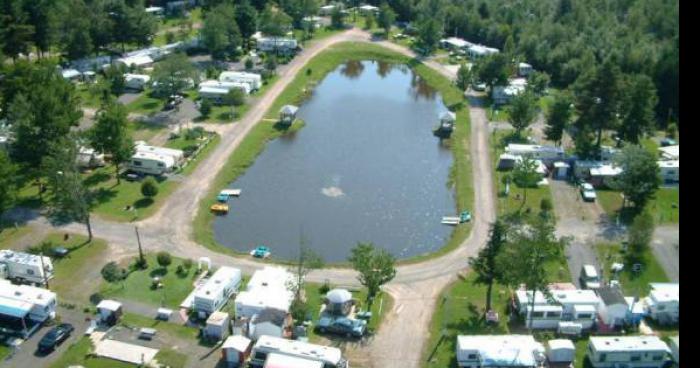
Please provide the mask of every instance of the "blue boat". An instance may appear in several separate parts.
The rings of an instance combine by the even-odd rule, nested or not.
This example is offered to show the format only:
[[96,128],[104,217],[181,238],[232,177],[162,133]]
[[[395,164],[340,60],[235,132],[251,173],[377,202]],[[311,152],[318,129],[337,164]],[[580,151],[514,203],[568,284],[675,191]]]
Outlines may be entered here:
[[224,194],[220,194],[217,196],[217,200],[220,202],[227,202],[229,197],[228,195]]
[[270,257],[271,253],[269,249],[265,246],[260,245],[256,248],[250,252],[250,255],[256,258],[266,258]]
[[460,223],[462,223],[469,222],[471,219],[471,214],[470,212],[465,210],[460,215]]

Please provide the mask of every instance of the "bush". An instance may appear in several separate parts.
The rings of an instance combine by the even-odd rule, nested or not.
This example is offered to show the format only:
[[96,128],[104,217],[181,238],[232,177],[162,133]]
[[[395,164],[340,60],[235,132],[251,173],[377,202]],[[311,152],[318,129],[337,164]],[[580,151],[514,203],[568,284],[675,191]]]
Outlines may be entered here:
[[193,265],[193,261],[190,259],[184,259],[182,263],[183,267],[188,270],[192,268]]
[[548,213],[552,211],[553,207],[551,200],[548,198],[543,198],[541,201],[540,206],[540,210],[545,213]]
[[145,257],[142,259],[139,257],[137,257],[132,266],[132,269],[139,270],[143,270],[148,268],[148,263]]
[[39,254],[50,255],[53,247],[52,243],[48,241],[43,241],[37,245],[29,247],[28,249],[28,253],[35,254]]
[[211,112],[212,108],[212,105],[209,99],[203,99],[200,106],[199,110],[203,117],[208,117]]
[[108,263],[102,268],[101,273],[106,282],[113,283],[123,280],[126,276],[126,270],[118,266],[116,262],[113,261]]
[[330,285],[327,280],[326,282],[323,283],[319,289],[319,293],[323,295],[327,294],[330,290]]
[[245,68],[246,70],[250,70],[253,69],[254,65],[252,58],[246,58],[245,63]]
[[306,73],[307,76],[310,76],[312,74],[312,70],[311,68],[307,68]]
[[308,312],[308,306],[303,300],[295,299],[292,303],[290,307],[290,312],[294,320],[300,322],[304,321]]
[[151,198],[152,197],[156,196],[158,193],[158,186],[156,180],[152,177],[148,176],[142,183],[141,188],[141,192],[143,196]]
[[666,135],[668,138],[675,139],[677,135],[678,129],[676,123],[672,123],[669,123],[666,130]]
[[157,253],[157,262],[161,267],[166,268],[172,263],[172,258],[171,256],[168,252],[162,251]]
[[185,274],[185,270],[183,266],[182,265],[178,265],[176,269],[176,273],[179,275],[183,274],[184,272]]

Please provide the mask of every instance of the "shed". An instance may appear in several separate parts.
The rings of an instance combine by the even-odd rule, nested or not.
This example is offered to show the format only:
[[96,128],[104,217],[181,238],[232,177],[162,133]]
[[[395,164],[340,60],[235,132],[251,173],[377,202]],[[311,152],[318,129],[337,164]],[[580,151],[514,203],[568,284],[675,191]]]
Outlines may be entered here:
[[230,318],[229,314],[224,312],[217,311],[212,313],[206,321],[206,325],[204,331],[204,335],[208,338],[215,340],[222,340],[226,338],[230,333]]
[[597,290],[600,300],[598,311],[600,322],[611,328],[620,327],[624,324],[627,319],[629,307],[619,287],[614,287],[605,286]]
[[235,335],[233,336],[229,336],[224,342],[222,346],[222,354],[223,360],[235,367],[243,366],[249,355],[252,347],[252,341],[246,337],[239,335]]
[[534,71],[532,66],[528,63],[520,62],[518,65],[518,75],[522,77],[526,77],[528,76]]
[[284,105],[280,110],[279,114],[280,118],[280,122],[284,123],[285,124],[292,124],[292,122],[296,119],[296,115],[298,110],[298,107],[291,105]]
[[100,302],[96,307],[98,315],[101,320],[109,325],[114,325],[118,320],[122,314],[122,303],[112,300],[105,299]]
[[250,321],[248,337],[253,340],[257,340],[264,335],[278,337],[287,337],[290,333],[290,329],[293,322],[290,314],[285,311],[271,308],[267,308],[252,317]]
[[347,315],[350,311],[352,307],[353,302],[352,295],[348,290],[344,289],[333,289],[326,294],[326,299],[328,303],[326,309],[327,312],[338,315]]
[[554,168],[553,177],[556,179],[563,180],[567,178],[569,174],[570,165],[568,163],[564,162],[555,162],[554,164]]
[[546,349],[548,361],[551,363],[570,363],[574,361],[575,357],[576,349],[574,344],[571,340],[565,339],[557,339],[553,340],[548,340]]

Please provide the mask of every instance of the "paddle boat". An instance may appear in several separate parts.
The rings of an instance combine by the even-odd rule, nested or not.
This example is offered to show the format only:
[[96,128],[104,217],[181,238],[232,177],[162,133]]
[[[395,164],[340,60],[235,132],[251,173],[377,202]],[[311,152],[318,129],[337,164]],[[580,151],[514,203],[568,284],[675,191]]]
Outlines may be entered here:
[[266,258],[270,257],[271,253],[269,249],[265,246],[260,245],[256,248],[252,250],[251,249],[250,255],[256,258]]
[[229,210],[229,206],[226,204],[216,203],[218,204],[214,204],[210,207],[211,211],[215,212],[216,213],[227,213]]
[[217,197],[217,201],[222,202],[227,202],[229,198],[229,196],[225,194],[219,194]]
[[460,223],[470,222],[472,216],[470,212],[465,210],[460,215]]

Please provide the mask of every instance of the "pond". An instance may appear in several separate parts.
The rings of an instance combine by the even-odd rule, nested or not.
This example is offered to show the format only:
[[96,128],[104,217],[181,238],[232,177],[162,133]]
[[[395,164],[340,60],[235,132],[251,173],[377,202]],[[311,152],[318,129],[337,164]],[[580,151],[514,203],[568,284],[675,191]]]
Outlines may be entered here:
[[438,250],[445,245],[453,229],[440,223],[442,216],[456,215],[455,191],[447,184],[453,160],[451,150],[431,133],[437,124],[439,114],[447,110],[440,96],[407,66],[370,61],[350,61],[340,66],[317,85],[312,96],[300,108],[297,116],[307,124],[297,132],[269,142],[264,151],[250,168],[228,187],[242,189],[242,197],[229,199],[230,213],[215,219],[214,228],[216,240],[223,245],[244,253],[260,245],[270,247],[273,259],[292,259],[297,255],[302,232],[307,246],[319,253],[326,262],[344,262],[357,242],[370,242],[389,251],[398,258],[406,258]]

